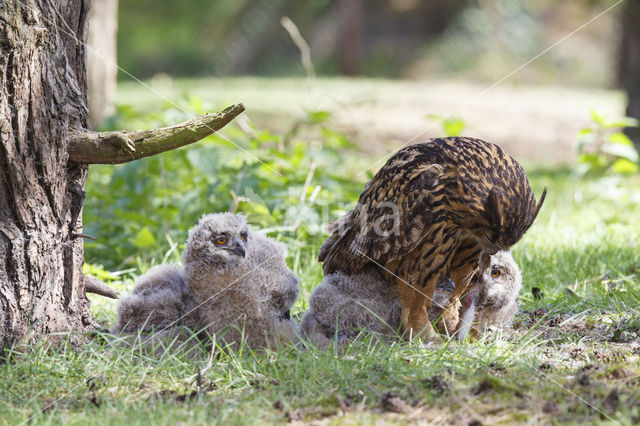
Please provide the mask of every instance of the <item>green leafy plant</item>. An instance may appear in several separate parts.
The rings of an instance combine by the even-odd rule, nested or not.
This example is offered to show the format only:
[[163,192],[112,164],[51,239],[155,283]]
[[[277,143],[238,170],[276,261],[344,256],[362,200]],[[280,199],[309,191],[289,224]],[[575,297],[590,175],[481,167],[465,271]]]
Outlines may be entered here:
[[638,120],[628,117],[617,119],[610,119],[591,111],[592,123],[588,127],[581,129],[578,135],[577,147],[579,167],[578,172],[582,174],[630,174],[637,173],[640,169],[639,155],[633,143],[620,129],[626,127],[638,127]]
[[443,117],[435,114],[430,114],[426,117],[429,119],[440,123],[446,136],[454,137],[452,136],[459,136],[466,126],[464,120],[459,117],[455,116],[447,116]]
[[[326,235],[324,225],[342,214],[349,203],[356,201],[363,184],[370,176],[357,174],[365,160],[358,149],[342,134],[326,127],[330,114],[323,111],[309,111],[303,118],[292,120],[291,130],[280,136],[265,130],[254,129],[248,122],[225,127],[224,134],[214,134],[192,146],[118,166],[92,166],[89,174],[84,215],[85,233],[96,237],[96,241],[86,243],[87,262],[101,263],[108,270],[119,270],[155,262],[168,250],[167,240],[178,242],[178,254],[187,237],[187,232],[204,213],[232,211],[247,214],[250,223],[258,228],[267,230],[271,236],[288,243],[294,256],[306,253],[312,257]],[[215,107],[204,105],[198,98],[186,98],[177,106],[167,105],[163,110],[141,115],[129,107],[120,107],[110,123],[121,128],[159,127],[174,124]],[[300,135],[301,130],[305,131],[303,140]]]

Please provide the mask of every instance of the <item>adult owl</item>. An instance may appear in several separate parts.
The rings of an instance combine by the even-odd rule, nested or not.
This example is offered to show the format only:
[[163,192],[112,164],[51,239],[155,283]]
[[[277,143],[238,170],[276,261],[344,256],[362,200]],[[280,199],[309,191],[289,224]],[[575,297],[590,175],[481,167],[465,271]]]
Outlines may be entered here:
[[354,275],[372,263],[388,281],[398,285],[400,295],[401,323],[410,336],[420,335],[425,341],[431,341],[436,336],[427,314],[440,278],[450,277],[457,285],[452,300],[466,291],[471,278],[479,266],[487,268],[490,256],[501,250],[507,250],[520,239],[536,218],[546,195],[546,188],[537,204],[522,166],[498,146],[478,139],[462,137],[447,137],[409,146],[394,154],[366,185],[354,209],[329,226],[331,235],[323,244],[318,255],[326,275],[339,271]]

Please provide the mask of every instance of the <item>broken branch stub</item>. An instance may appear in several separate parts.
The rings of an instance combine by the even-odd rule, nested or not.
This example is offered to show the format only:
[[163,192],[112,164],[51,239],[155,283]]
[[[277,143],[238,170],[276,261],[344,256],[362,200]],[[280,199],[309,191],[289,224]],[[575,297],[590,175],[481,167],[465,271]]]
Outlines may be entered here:
[[118,299],[119,293],[118,291],[110,287],[104,282],[100,281],[93,277],[84,275],[85,293],[92,293],[114,299]]
[[101,132],[71,131],[69,135],[68,145],[69,161],[86,164],[118,164],[132,161],[178,148],[193,143],[210,135],[226,125],[244,110],[244,106],[240,104],[235,104],[220,112],[204,114],[198,117],[173,126],[150,130]]

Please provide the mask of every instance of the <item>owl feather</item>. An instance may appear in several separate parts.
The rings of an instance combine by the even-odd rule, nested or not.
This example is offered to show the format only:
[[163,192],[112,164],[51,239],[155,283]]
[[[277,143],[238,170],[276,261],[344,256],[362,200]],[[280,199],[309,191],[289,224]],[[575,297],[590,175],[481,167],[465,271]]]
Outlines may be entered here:
[[546,188],[537,204],[522,166],[498,146],[473,138],[453,137],[432,139],[428,142],[407,147],[394,154],[367,184],[355,207],[330,227],[332,234],[322,245],[318,258],[326,275],[339,271],[352,275],[373,263],[388,280],[399,285],[403,326],[414,335],[422,333],[427,341],[434,337],[427,313],[439,279],[445,276],[453,279],[456,285],[455,299],[464,292],[480,264],[481,254],[491,255],[500,250],[506,250],[518,241],[533,223],[544,201]]

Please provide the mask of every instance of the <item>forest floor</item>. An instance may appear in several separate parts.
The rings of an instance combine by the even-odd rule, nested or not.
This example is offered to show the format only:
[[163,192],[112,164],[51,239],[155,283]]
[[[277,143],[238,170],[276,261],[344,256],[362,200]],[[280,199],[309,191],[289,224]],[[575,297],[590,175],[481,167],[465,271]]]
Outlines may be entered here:
[[[524,277],[519,309],[513,329],[487,334],[477,341],[457,342],[444,339],[440,347],[427,349],[415,342],[378,343],[364,334],[343,352],[306,347],[273,352],[253,352],[245,348],[219,355],[198,380],[198,371],[207,365],[208,351],[200,345],[185,345],[155,357],[138,348],[114,347],[97,338],[79,343],[77,338],[63,339],[64,344],[17,344],[0,363],[0,424],[281,424],[457,424],[627,424],[640,422],[640,221],[640,175],[583,176],[573,166],[543,165],[534,155],[526,170],[536,195],[548,186],[548,197],[535,224],[512,251]],[[114,169],[92,168],[89,175],[100,181],[114,179],[123,216],[106,216],[109,203],[86,203],[85,218],[118,219],[137,231],[156,210],[172,208],[172,187],[162,192],[133,191],[125,185],[135,166]],[[314,239],[298,234],[287,240],[289,265],[301,279],[301,295],[291,314],[299,320],[307,306],[308,297],[321,278],[321,268],[314,259],[324,234]],[[204,169],[189,170],[188,152],[164,157],[162,172],[142,170],[140,177],[162,176],[169,183],[174,169],[191,185]],[[126,294],[134,285],[134,277],[154,263],[180,258],[169,239],[166,255],[151,259],[138,258],[134,273],[112,274],[110,284]],[[115,317],[116,301],[91,296],[92,313],[107,326]],[[345,175],[335,185],[347,187],[358,169],[345,154],[343,162],[332,167]],[[326,171],[337,158],[331,155],[326,170],[319,155],[313,181],[329,187],[335,178]],[[244,101],[253,119],[249,87],[246,97],[231,95],[215,104]],[[150,207],[134,216],[125,202],[130,198]],[[618,95],[602,91],[590,100],[605,99],[613,109]],[[263,110],[281,108],[289,102],[281,99],[261,103]],[[87,187],[88,200],[103,188],[94,180]],[[366,163],[377,158],[378,152],[354,153]],[[190,200],[201,208],[211,208],[211,199]],[[306,165],[294,182],[301,187],[307,176]],[[276,201],[282,198],[281,188],[271,188]],[[151,106],[141,94],[136,106]],[[263,82],[269,91],[278,89],[271,80]],[[220,186],[220,169],[214,167],[216,185]],[[144,188],[144,179],[135,179],[135,188]],[[159,167],[150,160],[137,167]],[[534,139],[535,124],[525,130]],[[215,150],[223,142],[208,141]],[[351,184],[360,189],[365,178]],[[122,236],[105,237],[108,243]],[[457,114],[471,123],[471,116]],[[232,162],[228,174],[237,169]],[[348,197],[358,198],[356,189]],[[268,173],[258,166],[257,173]]]
[[[400,342],[390,345],[371,342],[365,335],[343,354],[311,348],[254,354],[246,350],[219,356],[197,385],[196,371],[206,365],[207,352],[202,347],[182,347],[155,359],[139,350],[109,347],[96,340],[79,348],[71,344],[61,347],[17,345],[9,362],[0,365],[0,424],[42,423],[89,424],[201,424],[304,423],[321,424],[426,423],[430,424],[593,423],[626,424],[640,421],[640,224],[639,178],[619,179],[575,180],[570,172],[530,171],[534,188],[550,185],[549,197],[537,223],[513,251],[525,279],[514,329],[488,335],[478,341],[461,343],[447,341],[437,350],[425,350],[419,344]],[[303,293],[292,315],[299,320],[307,298],[318,278],[317,265],[310,260],[301,263],[296,271],[302,278]],[[94,313],[107,322],[114,318],[116,303],[92,296]],[[119,288],[125,291],[133,286],[133,280],[123,280]],[[542,299],[532,297],[534,286],[542,290]]]

